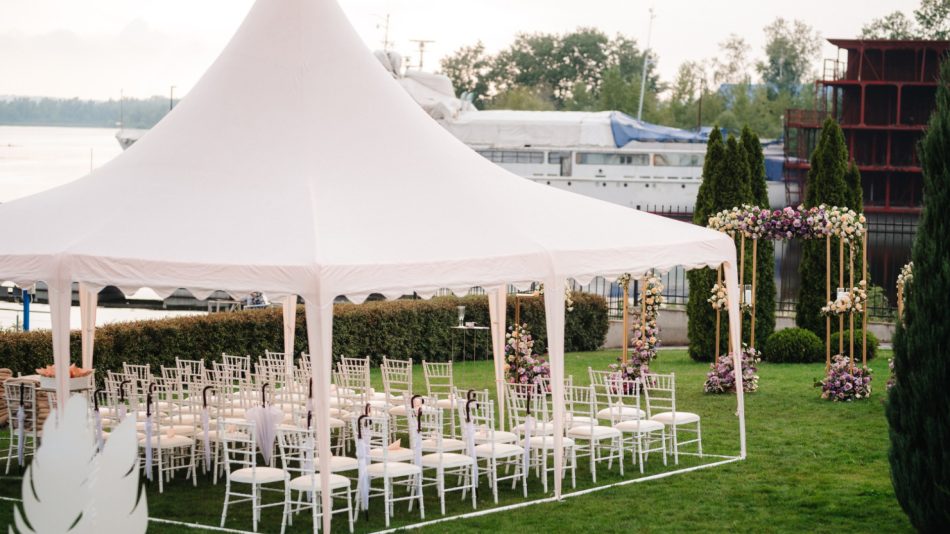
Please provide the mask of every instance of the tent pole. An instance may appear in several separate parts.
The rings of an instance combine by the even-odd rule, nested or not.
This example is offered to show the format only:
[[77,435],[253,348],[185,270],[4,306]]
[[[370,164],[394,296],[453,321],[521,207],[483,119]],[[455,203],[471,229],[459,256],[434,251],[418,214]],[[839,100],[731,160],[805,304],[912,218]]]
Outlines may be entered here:
[[625,284],[621,283],[621,287],[623,291],[622,307],[623,319],[622,344],[622,350],[621,363],[626,364],[628,359],[629,331],[628,298],[629,300],[629,284]]
[[564,293],[565,279],[555,275],[547,279],[544,301],[548,341],[548,348],[551,373],[551,378],[553,406],[553,415],[554,479],[554,497],[560,500],[562,493],[562,477],[564,470],[564,454],[563,445],[565,414],[564,383],[565,378],[564,369],[564,334],[565,314]]
[[742,371],[742,350],[737,341],[741,339],[740,305],[739,307],[740,288],[738,282],[736,265],[731,261],[727,261],[724,266],[727,291],[727,297],[729,317],[729,338],[735,372],[737,407],[737,414],[739,418],[740,448],[740,458],[745,459],[747,455],[745,414],[744,409],[744,391]]
[[98,294],[96,290],[89,288],[86,284],[80,283],[79,288],[81,319],[81,344],[82,368],[87,369],[91,369],[93,365],[93,357]]
[[283,323],[284,345],[284,353],[286,372],[288,376],[288,381],[293,375],[294,362],[295,342],[297,302],[297,294],[287,295],[283,305]]
[[505,429],[505,380],[504,371],[505,359],[506,317],[507,305],[506,300],[507,294],[505,285],[490,291],[488,297],[490,318],[496,393],[499,407],[498,414],[498,429]]
[[331,532],[332,502],[330,487],[330,435],[329,431],[330,377],[332,366],[332,336],[333,302],[332,297],[323,299],[319,291],[314,295],[305,297],[305,309],[314,395],[315,427],[317,431],[317,442],[323,515],[323,531],[327,533]]
[[[716,308],[716,320],[715,343],[715,362],[718,362],[720,353],[721,335],[721,308]],[[722,285],[722,265],[718,266],[716,271],[717,277],[717,285]]]
[[55,372],[58,414],[63,414],[69,397],[69,374],[70,358],[69,347],[70,325],[70,314],[72,295],[71,281],[61,279],[48,283],[48,292],[50,305],[52,329],[53,353]]

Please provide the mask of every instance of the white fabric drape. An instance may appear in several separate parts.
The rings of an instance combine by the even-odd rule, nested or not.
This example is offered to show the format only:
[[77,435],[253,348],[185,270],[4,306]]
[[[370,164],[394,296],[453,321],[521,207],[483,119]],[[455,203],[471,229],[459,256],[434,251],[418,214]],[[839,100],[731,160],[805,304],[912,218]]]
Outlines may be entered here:
[[93,361],[95,330],[98,295],[98,291],[89,287],[87,284],[79,283],[79,289],[81,320],[82,369],[92,369]]
[[323,515],[323,531],[329,533],[332,515],[330,512],[332,503],[330,487],[330,432],[329,427],[330,381],[332,365],[332,339],[333,297],[325,298],[318,292],[311,296],[304,296],[310,361],[313,374],[314,408],[317,433],[317,442]]
[[545,292],[544,299],[547,333],[547,347],[550,366],[553,408],[553,427],[554,433],[553,440],[554,462],[554,492],[556,498],[560,498],[562,491],[562,477],[564,465],[563,441],[565,417],[564,382],[564,347],[565,307],[564,297],[565,279],[560,276],[552,276],[545,280]]
[[491,330],[494,369],[497,401],[499,406],[497,423],[499,429],[505,429],[505,369],[506,319],[507,303],[506,305],[507,285],[489,291],[488,295]]
[[[728,300],[730,347],[733,347],[734,373],[736,381],[737,413],[739,423],[740,445],[740,457],[744,459],[746,455],[746,435],[744,409],[744,401],[743,380],[741,362],[741,334],[740,329],[739,290],[736,260],[732,259],[724,262],[724,276],[726,284]],[[733,258],[738,257],[733,254]]]
[[284,352],[287,374],[292,373],[294,365],[293,358],[294,360],[295,333],[296,327],[297,295],[288,295],[283,303],[283,326]]
[[57,404],[60,409],[56,412],[61,413],[69,397],[70,333],[70,318],[72,291],[71,283],[67,280],[59,280],[48,283],[48,292],[50,307],[53,344],[53,352],[56,381]]

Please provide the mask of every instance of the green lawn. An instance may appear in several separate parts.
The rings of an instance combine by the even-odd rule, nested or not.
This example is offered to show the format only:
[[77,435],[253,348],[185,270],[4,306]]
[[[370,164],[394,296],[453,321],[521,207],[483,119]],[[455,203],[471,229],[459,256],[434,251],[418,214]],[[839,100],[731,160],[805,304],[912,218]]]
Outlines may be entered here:
[[[429,532],[535,531],[662,532],[707,531],[778,532],[891,532],[912,530],[896,501],[889,478],[887,426],[882,402],[887,353],[871,363],[877,372],[871,401],[838,405],[820,400],[812,382],[823,373],[823,364],[761,364],[760,392],[746,396],[748,457],[746,461],[605,490],[565,500],[428,527]],[[709,365],[693,363],[682,351],[663,350],[652,368],[677,373],[678,407],[702,415],[705,453],[737,455],[739,442],[734,396],[703,395],[702,384]],[[161,496],[153,486],[148,488],[149,516],[218,526],[223,498],[222,485],[214,486],[202,478],[197,489],[181,479],[172,482]],[[587,383],[587,366],[603,369],[616,358],[617,351],[567,354],[567,371],[579,383]],[[456,382],[460,387],[490,388],[493,379],[491,362],[456,364]],[[383,528],[381,508],[374,499],[368,520],[360,517],[355,526],[359,533]],[[238,505],[229,511],[227,528],[251,530],[250,511]],[[470,504],[461,502],[457,493],[447,497],[447,516],[471,511]],[[279,512],[265,510],[260,532],[279,532]],[[20,481],[1,479],[0,496],[20,497]],[[418,512],[409,513],[398,504],[394,527],[419,521]],[[426,492],[427,520],[440,518],[435,490]],[[501,505],[522,502],[521,492],[503,486],[500,492]],[[300,515],[288,532],[310,532],[309,514]],[[598,484],[620,481],[621,477],[602,466],[598,469]],[[11,523],[13,502],[0,501],[0,524]],[[578,472],[578,489],[593,487],[583,459]],[[529,477],[529,499],[543,498],[540,480]],[[149,532],[188,532],[188,528],[152,523]],[[479,510],[491,507],[490,492],[482,479]],[[667,471],[656,456],[648,461],[647,475]],[[681,457],[681,466],[699,464],[698,459]],[[425,389],[419,365],[415,389]],[[342,516],[334,520],[338,532],[346,532]],[[627,479],[639,474],[628,464]]]

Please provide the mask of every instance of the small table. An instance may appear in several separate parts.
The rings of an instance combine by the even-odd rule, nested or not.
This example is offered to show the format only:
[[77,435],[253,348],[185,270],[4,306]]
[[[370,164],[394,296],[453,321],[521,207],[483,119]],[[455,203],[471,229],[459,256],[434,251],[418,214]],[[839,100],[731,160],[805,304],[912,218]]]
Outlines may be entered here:
[[[457,331],[461,331],[462,335],[462,362],[465,363],[466,359],[466,353],[465,349],[469,330],[472,332],[472,363],[474,364],[477,358],[477,349],[478,333],[481,331],[487,331],[491,329],[486,326],[479,326],[475,325],[471,326],[454,326],[450,328]],[[454,356],[455,352],[454,347],[454,338],[453,340],[452,359],[454,362]]]

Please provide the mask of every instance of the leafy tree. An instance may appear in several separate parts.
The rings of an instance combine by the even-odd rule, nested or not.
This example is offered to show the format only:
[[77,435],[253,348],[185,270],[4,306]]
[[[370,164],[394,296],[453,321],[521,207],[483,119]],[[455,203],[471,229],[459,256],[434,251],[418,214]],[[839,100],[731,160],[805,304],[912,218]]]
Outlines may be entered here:
[[459,93],[469,92],[475,95],[474,103],[481,108],[488,95],[489,88],[487,75],[491,69],[491,60],[485,53],[485,47],[480,40],[475,45],[460,48],[451,55],[447,56],[441,60],[441,73],[449,77],[455,89]]
[[807,24],[801,20],[788,21],[779,16],[770,24],[764,28],[766,39],[765,51],[766,59],[757,63],[756,67],[763,80],[774,93],[796,93],[802,83],[812,70],[813,61],[817,59],[821,46],[820,34]]
[[718,84],[725,83],[738,84],[748,80],[749,55],[749,44],[745,39],[736,34],[731,34],[726,40],[719,43],[719,56],[713,60],[713,81]]
[[[775,306],[776,290],[774,280],[774,243],[770,240],[761,240],[757,245],[757,282],[755,298],[756,302],[756,338],[758,346],[762,346],[767,338],[775,330]],[[743,148],[748,162],[752,204],[769,209],[769,203],[763,151],[759,138],[748,127],[744,127],[740,139]],[[746,266],[747,273],[751,266]]]
[[914,39],[918,37],[918,30],[915,26],[913,20],[909,19],[902,11],[895,11],[885,16],[871,21],[863,26],[861,32],[861,37],[865,39],[893,39],[897,40],[906,39]]
[[[716,280],[716,273],[712,269],[692,269],[687,272],[689,293],[689,299],[687,304],[688,322],[689,356],[696,361],[711,361],[715,355],[715,313],[707,302],[712,287]],[[714,209],[714,195],[717,185],[720,169],[725,156],[725,147],[719,127],[716,124],[711,132],[708,141],[701,182],[693,211],[693,224],[706,226],[711,215],[718,211]]]
[[894,343],[894,362],[895,384],[891,389],[886,407],[891,445],[889,456],[891,475],[896,497],[918,532],[950,532],[950,418],[950,389],[946,386],[950,378],[950,329],[946,328],[947,314],[946,296],[950,290],[950,214],[947,208],[950,198],[950,102],[950,62],[944,62],[941,68],[941,81],[937,89],[936,104],[927,132],[919,147],[924,183],[924,204],[912,253],[914,265],[914,282],[905,298],[904,327],[899,324]]
[[[829,117],[823,125],[818,142],[810,160],[811,165],[806,182],[805,207],[812,207],[824,204],[831,206],[848,206],[852,200],[852,195],[845,180],[849,158],[843,134],[838,123]],[[802,243],[802,259],[799,266],[801,284],[796,312],[796,322],[799,327],[811,330],[821,337],[825,334],[825,321],[820,315],[820,308],[827,302],[826,285],[826,245],[824,240],[809,240]],[[838,271],[838,258],[836,242],[832,244],[831,271],[834,276]],[[837,288],[837,282],[833,277],[833,283]]]
[[938,40],[945,40],[950,38],[950,0],[921,0],[919,8],[914,11],[914,16],[920,29],[918,38]]

